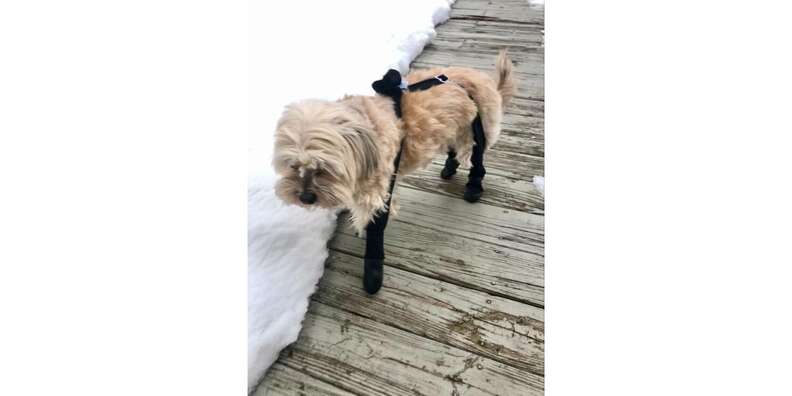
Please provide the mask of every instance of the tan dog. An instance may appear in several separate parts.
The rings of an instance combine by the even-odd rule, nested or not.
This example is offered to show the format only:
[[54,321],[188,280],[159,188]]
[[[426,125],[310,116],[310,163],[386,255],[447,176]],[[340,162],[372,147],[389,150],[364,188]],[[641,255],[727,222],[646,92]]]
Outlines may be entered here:
[[[403,151],[398,174],[402,176],[427,166],[436,154],[450,154],[442,177],[451,177],[459,164],[468,165],[475,145],[471,124],[479,114],[486,139],[485,149],[497,142],[504,107],[514,95],[516,89],[512,74],[512,63],[502,50],[497,59],[495,78],[474,69],[454,67],[412,71],[405,79],[411,84],[442,74],[449,78],[448,82],[423,91],[404,92],[401,100],[402,118],[395,116],[393,99],[385,96],[347,96],[337,101],[307,100],[288,105],[277,125],[273,165],[280,178],[276,185],[276,195],[285,202],[306,207],[345,208],[350,210],[352,227],[360,234],[377,214],[387,209],[390,179],[394,171],[394,161],[403,139]],[[473,203],[480,196],[484,165],[480,164],[482,171],[478,180],[478,197],[474,192],[464,197]]]

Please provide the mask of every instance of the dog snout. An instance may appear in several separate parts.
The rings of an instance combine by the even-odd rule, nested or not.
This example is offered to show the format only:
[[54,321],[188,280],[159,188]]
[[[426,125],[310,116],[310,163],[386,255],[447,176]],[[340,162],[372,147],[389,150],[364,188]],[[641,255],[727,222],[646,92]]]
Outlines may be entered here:
[[309,205],[315,203],[317,197],[315,193],[308,191],[303,191],[299,196],[300,201],[304,204],[308,204]]

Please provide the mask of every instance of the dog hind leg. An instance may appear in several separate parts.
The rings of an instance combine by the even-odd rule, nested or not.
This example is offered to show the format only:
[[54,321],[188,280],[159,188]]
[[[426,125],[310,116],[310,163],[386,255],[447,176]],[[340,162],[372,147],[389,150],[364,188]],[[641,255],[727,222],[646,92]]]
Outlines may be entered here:
[[446,180],[451,178],[456,172],[460,164],[456,158],[457,153],[452,147],[448,152],[448,156],[445,162],[444,167],[441,172],[441,178]]
[[486,145],[486,140],[482,123],[480,116],[477,116],[474,120],[472,126],[475,144],[472,151],[471,161],[472,165],[468,177],[468,182],[465,187],[464,199],[471,203],[477,202],[481,197],[483,192],[482,181],[486,173],[483,163],[484,152]]

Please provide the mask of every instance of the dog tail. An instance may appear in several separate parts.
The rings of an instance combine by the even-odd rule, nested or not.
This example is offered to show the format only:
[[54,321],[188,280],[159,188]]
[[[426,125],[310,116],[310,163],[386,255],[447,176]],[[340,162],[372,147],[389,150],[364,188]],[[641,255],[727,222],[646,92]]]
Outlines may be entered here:
[[502,98],[502,102],[505,107],[512,99],[516,92],[516,83],[515,83],[512,71],[513,67],[512,63],[508,56],[506,49],[502,49],[499,53],[496,62],[496,78],[497,88]]

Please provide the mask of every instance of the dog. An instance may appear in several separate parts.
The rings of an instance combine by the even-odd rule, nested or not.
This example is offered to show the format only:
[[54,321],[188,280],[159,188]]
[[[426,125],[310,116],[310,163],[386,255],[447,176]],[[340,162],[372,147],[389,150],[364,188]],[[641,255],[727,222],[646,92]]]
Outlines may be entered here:
[[[345,96],[337,101],[305,100],[288,105],[277,123],[274,142],[273,166],[279,178],[275,186],[276,195],[286,203],[309,208],[314,207],[348,209],[351,227],[359,234],[367,231],[366,265],[363,285],[373,295],[381,284],[382,249],[381,242],[390,200],[391,178],[398,166],[398,178],[428,166],[437,154],[447,154],[446,162],[440,176],[444,179],[452,178],[459,166],[470,167],[464,198],[470,202],[478,202],[483,192],[482,182],[485,174],[482,154],[498,141],[504,109],[516,92],[512,62],[503,49],[496,58],[494,77],[472,68],[452,67],[414,70],[405,77],[407,86],[442,76],[448,77],[446,82],[427,89],[415,91],[407,90],[395,97],[382,95],[362,96]],[[401,118],[394,109],[394,100],[399,100]],[[400,160],[398,165],[394,161],[398,155]]]

